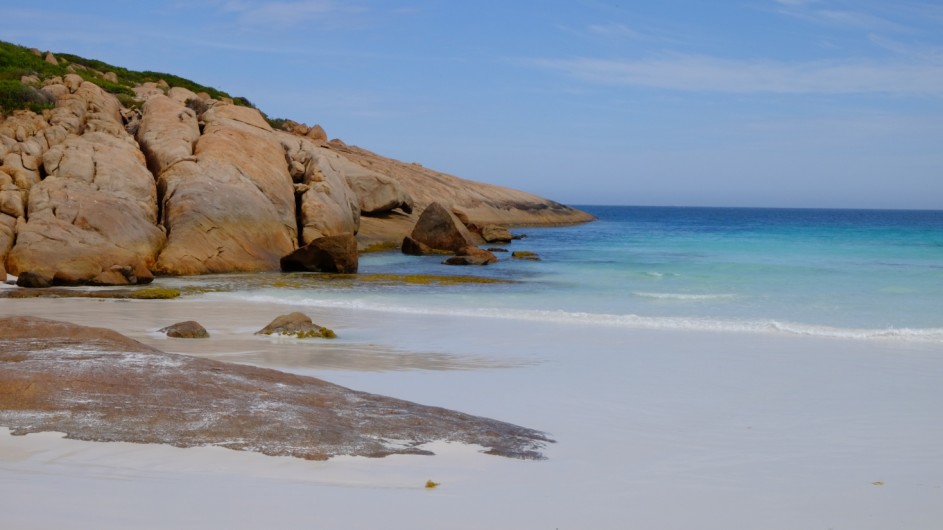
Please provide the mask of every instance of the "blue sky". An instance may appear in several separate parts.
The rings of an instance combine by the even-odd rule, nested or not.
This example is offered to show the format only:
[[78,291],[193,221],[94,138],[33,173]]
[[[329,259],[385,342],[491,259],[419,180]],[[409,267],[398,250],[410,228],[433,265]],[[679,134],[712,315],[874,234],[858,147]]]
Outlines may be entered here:
[[570,204],[625,204],[820,207],[943,208],[943,1],[915,0],[565,1],[459,1],[201,0],[155,2],[45,0],[40,6],[0,0],[3,16],[0,38],[30,47],[73,53],[132,68],[171,72],[246,97],[271,116],[321,124],[330,135],[389,156],[469,178],[524,189]]

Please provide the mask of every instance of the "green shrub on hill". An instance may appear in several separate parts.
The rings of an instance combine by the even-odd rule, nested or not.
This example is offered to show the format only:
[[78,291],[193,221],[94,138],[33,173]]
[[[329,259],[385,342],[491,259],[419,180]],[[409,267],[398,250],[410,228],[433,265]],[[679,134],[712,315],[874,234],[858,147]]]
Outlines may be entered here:
[[[234,97],[225,92],[172,74],[150,71],[136,71],[112,65],[96,59],[89,59],[66,53],[54,53],[59,63],[55,65],[45,61],[43,56],[37,56],[28,48],[0,40],[0,81],[5,82],[0,88],[0,105],[6,113],[19,108],[41,109],[47,107],[45,102],[36,100],[36,93],[42,95],[41,91],[31,90],[20,82],[21,77],[31,75],[44,79],[55,76],[64,76],[70,73],[69,66],[84,79],[94,83],[110,93],[117,95],[124,105],[130,106],[128,102],[132,102],[134,94],[133,87],[146,82],[158,82],[162,80],[172,86],[182,87],[197,93],[204,92],[214,99],[229,98],[237,105],[256,108],[249,100],[243,97]],[[100,75],[112,71],[117,77],[117,82],[106,80]]]
[[17,109],[28,109],[40,114],[43,109],[51,108],[55,105],[51,98],[41,91],[15,80],[0,80],[0,114],[5,115]]
[[0,80],[12,80],[19,81],[22,76],[34,74],[43,77],[62,75],[67,71],[61,66],[53,65],[44,61],[43,57],[37,56],[28,48],[0,41]]

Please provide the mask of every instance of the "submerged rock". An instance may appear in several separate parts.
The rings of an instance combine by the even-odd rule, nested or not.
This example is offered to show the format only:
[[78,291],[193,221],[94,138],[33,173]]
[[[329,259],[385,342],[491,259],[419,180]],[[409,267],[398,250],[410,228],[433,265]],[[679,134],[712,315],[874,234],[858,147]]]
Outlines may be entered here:
[[511,256],[513,260],[514,259],[534,261],[539,261],[542,259],[536,253],[529,251],[514,251]]

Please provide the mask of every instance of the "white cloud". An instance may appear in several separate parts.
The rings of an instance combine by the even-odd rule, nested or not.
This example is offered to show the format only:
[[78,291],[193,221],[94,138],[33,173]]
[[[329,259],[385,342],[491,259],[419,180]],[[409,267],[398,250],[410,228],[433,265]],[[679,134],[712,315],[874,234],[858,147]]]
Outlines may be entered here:
[[776,3],[789,7],[799,7],[811,4],[818,0],[775,0]]
[[[854,10],[842,9],[837,9],[825,6],[817,7],[819,0],[774,0],[778,7],[776,11],[780,14],[802,20],[817,25],[853,30],[897,32],[913,32],[913,27],[892,20],[889,16],[898,20],[902,18],[912,20],[921,11],[913,6],[896,6],[877,8],[873,5],[870,13],[865,10],[866,5],[852,4],[860,8]],[[884,16],[878,16],[878,12],[883,12]]]
[[700,91],[726,93],[835,94],[872,93],[943,96],[943,63],[925,63],[861,61],[814,61],[808,62],[750,61],[732,60],[696,55],[671,54],[663,57],[638,60],[615,60],[588,58],[556,59],[539,59],[529,62],[534,66],[558,72],[583,81],[608,85],[667,89],[681,91]]
[[256,0],[221,0],[212,3],[220,12],[237,16],[240,23],[253,26],[263,26],[277,28],[292,27],[304,24],[330,21],[335,22],[340,18],[364,13],[368,9],[346,2],[339,2],[335,0],[301,0],[269,2]]
[[839,10],[815,10],[807,13],[808,17],[815,22],[847,28],[876,31],[909,32],[910,28],[883,18],[865,13]]

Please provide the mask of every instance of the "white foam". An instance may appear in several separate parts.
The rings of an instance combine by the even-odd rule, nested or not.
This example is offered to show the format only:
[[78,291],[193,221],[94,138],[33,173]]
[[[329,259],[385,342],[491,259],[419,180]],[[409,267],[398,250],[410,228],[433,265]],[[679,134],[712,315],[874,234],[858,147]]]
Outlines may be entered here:
[[452,316],[469,318],[488,318],[561,324],[594,325],[638,329],[723,332],[734,333],[773,333],[819,337],[861,340],[896,340],[938,343],[943,344],[943,328],[848,328],[779,321],[770,319],[748,320],[700,318],[696,317],[653,317],[630,314],[612,314],[550,310],[468,307],[419,306],[399,305],[355,298],[336,299],[322,298],[286,298],[267,295],[240,293],[208,293],[206,297],[232,299],[260,303],[290,304],[295,306],[377,311],[402,314]]
[[702,301],[725,300],[737,298],[735,294],[696,294],[674,293],[640,292],[633,292],[633,296],[663,300],[692,301]]

